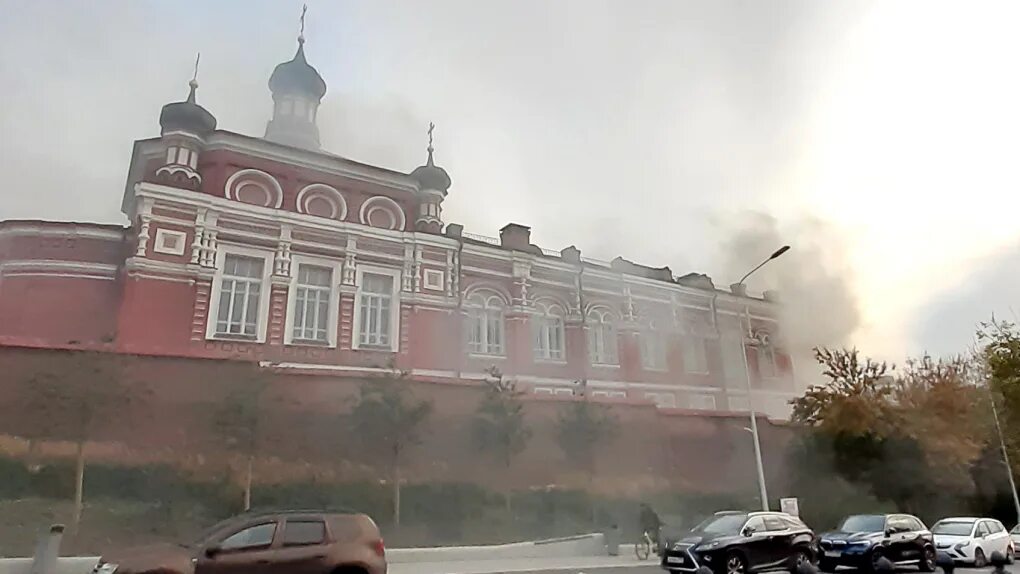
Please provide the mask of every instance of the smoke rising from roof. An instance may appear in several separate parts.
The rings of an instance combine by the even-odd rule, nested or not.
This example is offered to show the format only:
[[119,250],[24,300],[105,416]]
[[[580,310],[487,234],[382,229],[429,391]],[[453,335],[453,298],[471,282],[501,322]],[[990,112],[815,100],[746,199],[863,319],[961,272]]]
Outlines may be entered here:
[[748,280],[749,292],[753,294],[769,289],[777,290],[782,303],[780,334],[783,343],[793,355],[800,385],[811,384],[814,364],[811,354],[812,347],[847,345],[861,323],[861,315],[852,272],[849,266],[846,245],[839,235],[823,221],[808,216],[781,223],[775,216],[760,212],[743,212],[720,223],[722,274],[716,283],[723,283],[722,276],[733,282],[761,262],[782,245],[791,245],[790,250],[758,271]]

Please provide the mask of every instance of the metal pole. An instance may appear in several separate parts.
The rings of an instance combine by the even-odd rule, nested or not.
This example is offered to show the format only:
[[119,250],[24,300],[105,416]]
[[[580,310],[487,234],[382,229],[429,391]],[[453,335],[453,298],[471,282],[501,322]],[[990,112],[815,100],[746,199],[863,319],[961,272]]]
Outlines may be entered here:
[[[769,505],[764,473],[759,434],[756,419],[756,413],[752,399],[751,375],[747,358],[747,348],[742,336],[741,348],[748,398],[748,407],[750,415],[751,431],[753,442],[759,492],[763,511],[769,511]],[[749,308],[745,303],[744,309],[747,322],[747,336],[751,337],[751,324]]]
[[1005,464],[1018,521],[1020,524],[1020,496],[1018,496],[1017,490],[1014,478],[1002,432],[995,404],[995,398],[989,388],[990,401],[993,417],[999,441],[1004,463]]

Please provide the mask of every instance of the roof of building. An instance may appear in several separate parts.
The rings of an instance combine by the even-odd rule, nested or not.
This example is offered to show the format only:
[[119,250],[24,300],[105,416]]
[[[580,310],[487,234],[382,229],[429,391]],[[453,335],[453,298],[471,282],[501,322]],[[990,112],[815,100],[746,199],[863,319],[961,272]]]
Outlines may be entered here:
[[269,88],[275,94],[297,94],[314,96],[317,100],[322,98],[326,92],[326,83],[316,69],[307,62],[303,48],[304,42],[303,36],[298,38],[298,50],[292,60],[277,65],[272,74],[269,81]]
[[170,103],[163,106],[160,115],[159,122],[163,133],[174,131],[183,131],[203,136],[215,130],[217,123],[215,118],[208,110],[197,104],[196,99],[197,81],[193,79],[189,84],[190,88],[189,94],[185,101]]

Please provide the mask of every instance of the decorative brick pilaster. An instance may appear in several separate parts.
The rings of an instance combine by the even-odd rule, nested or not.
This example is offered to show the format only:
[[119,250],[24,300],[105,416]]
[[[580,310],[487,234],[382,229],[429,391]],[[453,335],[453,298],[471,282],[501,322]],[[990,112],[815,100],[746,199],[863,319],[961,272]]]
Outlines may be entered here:
[[211,303],[211,280],[198,280],[195,285],[195,296],[191,329],[191,341],[201,341],[205,339],[207,324],[207,319]]
[[289,290],[286,285],[278,284],[274,284],[271,288],[271,293],[267,342],[271,345],[282,345],[284,341],[286,325],[287,299]]

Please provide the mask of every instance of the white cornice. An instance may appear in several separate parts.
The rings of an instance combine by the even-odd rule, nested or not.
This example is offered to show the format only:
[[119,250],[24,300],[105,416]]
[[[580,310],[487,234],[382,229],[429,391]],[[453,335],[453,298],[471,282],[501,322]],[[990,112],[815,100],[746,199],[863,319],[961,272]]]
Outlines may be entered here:
[[320,217],[242,203],[215,196],[148,182],[141,182],[136,185],[135,194],[140,197],[150,197],[154,199],[166,199],[191,206],[216,210],[223,213],[245,216],[259,221],[294,225],[301,228],[332,233],[344,233],[362,237],[431,246],[446,249],[456,249],[458,242],[454,239],[438,235],[408,231],[389,230],[371,227],[360,224],[326,219]]
[[80,238],[119,241],[123,240],[124,234],[123,230],[118,230],[86,227],[75,224],[58,224],[62,227],[54,227],[44,224],[29,222],[9,222],[0,226],[0,237],[10,236]]
[[206,139],[205,151],[220,150],[235,151],[262,158],[302,167],[388,187],[400,191],[414,193],[418,192],[418,183],[408,175],[357,163],[347,159],[322,152],[318,152],[285,146],[259,138],[255,138],[224,131],[216,131]]
[[50,260],[11,260],[0,263],[0,275],[6,276],[31,275],[51,275],[94,278],[112,278],[116,276],[118,269],[117,265],[76,261]]

